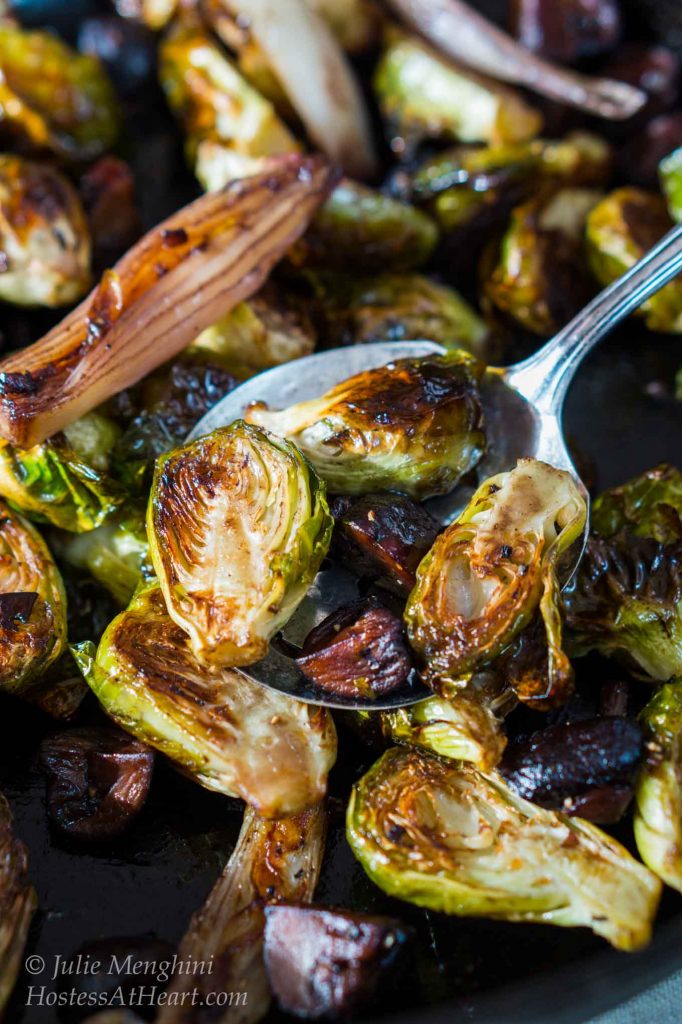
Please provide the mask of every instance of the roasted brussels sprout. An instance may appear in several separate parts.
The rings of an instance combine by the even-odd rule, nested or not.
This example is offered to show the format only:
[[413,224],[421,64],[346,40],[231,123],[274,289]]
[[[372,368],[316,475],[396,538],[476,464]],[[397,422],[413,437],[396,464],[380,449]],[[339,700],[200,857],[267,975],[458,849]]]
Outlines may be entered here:
[[324,486],[311,466],[294,445],[239,420],[158,459],[148,510],[148,529],[152,559],[172,618],[187,631],[197,656],[220,666],[249,664],[265,656],[269,641],[293,613],[309,587],[329,547],[333,522],[327,505]]
[[208,189],[220,188],[227,180],[252,174],[262,166],[263,158],[299,150],[300,146],[277,115],[271,103],[260,95],[243,77],[227,56],[196,21],[186,18],[175,24],[160,44],[159,57],[160,80],[171,108],[182,123],[186,134],[188,156],[193,166],[197,158],[198,147],[204,140],[217,148],[217,154],[225,164],[225,176],[219,180],[213,159],[207,163],[204,157],[198,170],[201,183]]
[[422,747],[444,757],[474,763],[484,771],[495,767],[502,756],[506,743],[501,719],[493,709],[495,702],[487,700],[469,687],[457,690],[449,697],[434,696],[409,706],[382,713],[382,731],[397,744]]
[[494,305],[527,329],[544,336],[553,334],[576,314],[587,302],[594,287],[584,261],[583,238],[587,215],[600,199],[600,193],[585,189],[563,189],[537,195],[514,210],[510,224],[502,240],[498,261],[485,285],[487,295]]
[[560,586],[557,577],[557,563],[562,553],[580,536],[586,517],[585,502],[570,474],[533,459],[521,459],[513,471],[488,479],[478,490],[458,520],[441,533],[417,570],[417,583],[408,600],[405,615],[410,641],[425,663],[432,680],[463,678],[494,659],[528,624],[538,606],[543,617],[550,655],[561,656]]
[[374,86],[395,152],[411,149],[425,137],[466,142],[507,143],[531,138],[539,133],[543,122],[540,114],[526,104],[519,94],[468,69],[459,68],[442,58],[424,42],[391,29],[387,34],[385,47],[374,76]]
[[85,532],[99,526],[125,499],[122,489],[108,474],[109,456],[118,436],[118,429],[112,421],[98,413],[90,413],[76,421],[63,432],[32,448],[24,449],[0,442],[0,494],[30,518],[38,522],[48,523],[72,532]]
[[161,751],[204,786],[230,796],[240,796],[267,816],[295,814],[324,797],[327,774],[335,759],[336,739],[332,720],[324,709],[300,703],[255,683],[238,671],[220,670],[203,665],[193,655],[187,635],[169,618],[159,586],[151,585],[138,593],[131,605],[112,622],[102,638],[95,657],[92,645],[81,645],[74,651],[84,675],[105,710],[118,724],[142,741]]
[[284,900],[311,901],[319,875],[324,851],[326,827],[326,813],[323,805],[319,804],[298,816],[268,821],[247,807],[238,841],[227,864],[204,904],[192,919],[178,949],[179,961],[209,964],[212,969],[205,972],[176,972],[166,991],[167,999],[156,1015],[157,1024],[178,1024],[186,1009],[200,997],[205,1005],[219,1006],[220,993],[238,992],[248,994],[248,1003],[229,1004],[213,1018],[216,1024],[237,1016],[246,1022],[261,1020],[267,1013],[272,998],[264,962],[263,951],[265,920],[263,902]]
[[378,992],[383,993],[396,979],[396,969],[400,964],[409,933],[397,919],[314,906],[278,902],[267,906],[264,951],[265,963],[272,990],[281,1009],[296,1016],[311,1019],[347,1017],[369,1004]]
[[42,165],[8,154],[0,155],[0,299],[17,305],[58,307],[75,302],[87,289],[90,282],[90,238],[84,212],[77,194],[67,179],[47,165]]
[[211,408],[237,385],[238,381],[230,370],[209,360],[199,351],[187,351],[177,360],[147,378],[142,389],[142,409],[128,424],[117,442],[112,454],[112,462],[116,476],[132,493],[148,492],[156,458],[182,443],[190,431]]
[[454,351],[446,355],[403,360],[350,377],[322,396],[277,412],[255,404],[247,410],[246,419],[294,441],[313,464],[332,490],[353,495],[392,488],[418,499],[449,492],[460,478],[476,464],[485,447],[478,383],[484,367],[464,351]]
[[284,291],[270,282],[259,293],[247,302],[238,304],[229,314],[201,333],[187,350],[188,357],[202,356],[211,362],[219,363],[242,377],[311,354],[315,346],[316,334],[310,319],[304,311],[295,307],[288,299]]
[[34,528],[9,508],[4,502],[0,502],[0,689],[23,695],[64,651],[66,644],[66,599],[61,579],[47,546]]
[[661,163],[659,169],[661,181],[666,198],[670,215],[677,222],[682,221],[682,148],[678,148],[667,156]]
[[94,159],[115,144],[119,128],[119,114],[113,89],[98,60],[76,52],[52,34],[42,31],[26,31],[6,19],[0,25],[0,112],[2,125],[0,133],[5,145],[9,142],[33,150],[49,150],[66,159],[81,161]]
[[5,797],[0,793],[0,1017],[3,1012],[22,966],[22,957],[31,921],[37,906],[36,894],[27,877],[27,854],[24,846],[13,835],[11,811]]
[[639,854],[646,865],[669,886],[682,892],[682,681],[678,680],[661,686],[641,713],[640,721],[643,728],[646,746],[645,758],[637,778],[634,829]]
[[314,292],[313,306],[324,341],[331,346],[390,340],[396,341],[425,338],[442,344],[447,348],[462,348],[482,358],[487,354],[489,329],[480,316],[454,289],[419,274],[381,274],[374,277],[360,277],[325,273],[307,275]]
[[578,657],[592,650],[624,660],[632,671],[645,678],[664,682],[682,672],[682,474],[669,466],[660,466],[599,497],[592,508],[592,533],[578,571],[564,593],[569,650]]
[[632,951],[647,945],[661,890],[660,881],[614,840],[591,824],[540,808],[518,796],[498,775],[484,775],[470,765],[445,760],[414,750],[390,749],[355,786],[348,809],[347,826],[349,843],[369,876],[388,894],[438,911],[463,916],[477,916],[569,926],[587,926],[618,949]]
[[344,178],[316,215],[306,233],[293,249],[290,258],[299,265],[349,271],[353,273],[374,272],[378,266],[387,271],[409,270],[425,264],[438,241],[438,231],[434,222],[426,213],[404,202],[400,202],[357,182]]
[[63,533],[53,533],[51,541],[57,557],[68,565],[87,572],[112,594],[120,606],[127,605],[139,584],[153,575],[146,531],[144,512],[132,506],[124,506],[112,519],[96,529],[83,534]]
[[[625,187],[612,192],[592,209],[587,222],[587,248],[590,265],[599,282],[606,286],[619,277],[649,251],[673,225],[664,200],[658,195],[637,188]],[[646,326],[653,331],[682,333],[682,280],[678,276],[643,304],[638,311],[645,319]]]
[[124,832],[143,807],[150,787],[154,755],[152,750],[123,733],[110,729],[92,728],[71,729],[48,737],[41,743],[39,762],[47,778],[47,800],[50,817],[65,833],[77,839],[87,841],[109,841]]

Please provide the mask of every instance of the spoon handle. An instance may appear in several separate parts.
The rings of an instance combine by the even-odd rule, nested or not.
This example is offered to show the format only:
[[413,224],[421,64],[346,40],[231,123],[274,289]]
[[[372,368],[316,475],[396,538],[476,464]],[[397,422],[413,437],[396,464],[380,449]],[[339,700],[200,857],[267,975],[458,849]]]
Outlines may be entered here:
[[505,380],[543,413],[559,417],[566,393],[576,371],[585,357],[599,341],[619,323],[682,271],[682,223],[674,228],[652,249],[628,271],[599,294],[571,321],[543,347],[528,359],[505,370]]

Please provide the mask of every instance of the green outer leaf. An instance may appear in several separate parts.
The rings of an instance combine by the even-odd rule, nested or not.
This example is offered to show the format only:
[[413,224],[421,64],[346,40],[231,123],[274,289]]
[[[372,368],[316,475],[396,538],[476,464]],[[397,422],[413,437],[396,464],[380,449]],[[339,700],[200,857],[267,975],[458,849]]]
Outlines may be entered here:
[[682,221],[682,147],[672,152],[662,160],[659,166],[659,174],[663,191],[666,197],[671,217],[677,222]]
[[387,894],[447,914],[572,926],[586,925],[621,950],[637,950],[649,942],[661,887],[657,879],[612,838],[587,822],[538,807],[515,794],[498,775],[485,775],[469,765],[442,760],[415,750],[393,748],[386,753],[353,788],[347,814],[347,837],[354,853],[371,879]]
[[640,719],[644,732],[647,753],[638,775],[635,792],[634,832],[638,850],[645,864],[668,885],[682,892],[682,679],[660,687],[641,713]]

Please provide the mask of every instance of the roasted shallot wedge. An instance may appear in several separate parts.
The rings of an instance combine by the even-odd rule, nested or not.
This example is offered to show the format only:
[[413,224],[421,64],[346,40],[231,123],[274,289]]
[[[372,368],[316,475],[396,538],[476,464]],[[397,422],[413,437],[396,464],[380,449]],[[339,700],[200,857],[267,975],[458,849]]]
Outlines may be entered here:
[[442,54],[466,66],[499,80],[523,86],[541,95],[606,119],[628,119],[645,104],[646,96],[642,91],[624,82],[604,78],[590,77],[556,65],[531,53],[476,11],[473,6],[458,0],[389,0],[389,5],[401,19],[431,42]]
[[23,447],[34,446],[173,357],[202,331],[259,288],[273,266],[305,230],[311,218],[336,183],[338,174],[319,158],[290,155],[273,161],[262,174],[230,183],[185,207],[148,233],[108,272],[90,295],[42,340],[0,362],[0,437]]

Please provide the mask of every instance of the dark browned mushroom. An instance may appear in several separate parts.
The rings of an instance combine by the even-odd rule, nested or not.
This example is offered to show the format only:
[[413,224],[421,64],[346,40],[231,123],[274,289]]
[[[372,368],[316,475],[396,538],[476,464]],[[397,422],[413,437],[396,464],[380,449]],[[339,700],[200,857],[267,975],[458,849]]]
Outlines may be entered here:
[[588,57],[611,50],[617,43],[620,35],[621,21],[618,0],[512,0],[510,7],[511,30],[515,36],[526,48],[551,60],[570,64],[583,57]]

